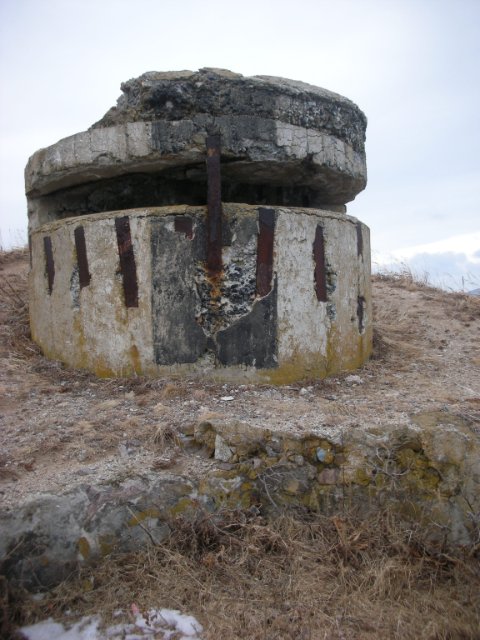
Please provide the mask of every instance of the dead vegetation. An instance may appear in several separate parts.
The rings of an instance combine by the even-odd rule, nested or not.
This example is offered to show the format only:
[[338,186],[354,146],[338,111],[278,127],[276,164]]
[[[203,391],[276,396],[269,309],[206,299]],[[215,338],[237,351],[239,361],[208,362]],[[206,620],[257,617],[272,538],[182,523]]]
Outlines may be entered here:
[[0,330],[1,346],[4,354],[7,349],[12,358],[26,358],[39,351],[30,340],[30,334],[28,312],[27,270],[26,271],[27,255],[27,250],[23,249],[10,252],[0,251]]
[[28,246],[19,247],[9,250],[4,250],[0,245],[0,269],[6,265],[11,264],[17,262],[21,260],[23,261],[27,258],[28,254]]
[[16,622],[26,623],[51,616],[66,621],[74,614],[75,618],[101,612],[109,625],[115,610],[122,609],[127,617],[133,603],[143,611],[158,604],[194,614],[205,628],[204,639],[255,640],[371,639],[436,640],[455,638],[475,639],[480,627],[480,569],[474,549],[451,551],[427,544],[421,530],[407,530],[387,512],[362,519],[346,514],[331,518],[307,514],[281,515],[272,522],[252,513],[227,511],[214,516],[199,512],[194,521],[178,518],[170,522],[171,536],[165,543],[134,554],[106,558],[94,569],[85,568],[70,581],[62,584],[40,601],[23,596],[10,610]]
[[455,318],[467,323],[475,320],[480,312],[480,300],[478,296],[472,296],[467,293],[458,291],[446,291],[430,284],[427,275],[422,278],[418,278],[406,265],[398,271],[394,272],[378,273],[372,276],[373,283],[385,283],[391,288],[399,290],[420,292],[424,301],[434,300],[443,303],[447,312],[451,318]]

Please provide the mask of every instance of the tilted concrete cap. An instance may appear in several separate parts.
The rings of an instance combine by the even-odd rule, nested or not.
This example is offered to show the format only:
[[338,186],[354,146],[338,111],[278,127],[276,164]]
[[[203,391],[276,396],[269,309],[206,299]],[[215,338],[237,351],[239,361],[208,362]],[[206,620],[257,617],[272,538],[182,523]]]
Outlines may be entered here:
[[346,215],[345,206],[365,185],[365,115],[350,101],[326,90],[290,80],[260,76],[249,78],[215,68],[194,72],[149,72],[124,84],[118,104],[88,130],[35,153],[26,169],[31,252],[30,303],[32,336],[47,356],[103,376],[146,375],[194,376],[213,380],[282,383],[324,376],[361,366],[372,350],[369,231],[363,223]]
[[366,117],[353,102],[337,94],[302,82],[266,76],[245,77],[225,70],[203,69],[196,72],[149,72],[122,84],[122,95],[115,106],[87,131],[76,134],[34,154],[29,160],[25,174],[31,228],[64,216],[143,206],[161,206],[173,204],[205,205],[205,139],[211,133],[221,134],[222,162],[222,197],[224,201],[287,206],[337,207],[351,201],[366,185],[365,137]]

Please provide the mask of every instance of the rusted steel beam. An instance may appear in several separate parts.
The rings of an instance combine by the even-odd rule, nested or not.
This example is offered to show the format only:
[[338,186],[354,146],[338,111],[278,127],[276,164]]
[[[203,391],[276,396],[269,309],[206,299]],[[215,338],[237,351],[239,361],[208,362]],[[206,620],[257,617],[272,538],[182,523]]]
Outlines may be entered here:
[[357,311],[358,327],[359,333],[363,333],[365,326],[364,318],[366,299],[362,296],[358,296],[357,301]]
[[314,279],[316,296],[318,301],[327,302],[327,296],[325,254],[323,228],[317,224],[315,238],[313,245],[314,275]]
[[44,246],[45,262],[46,272],[48,284],[48,291],[51,296],[51,292],[52,294],[55,275],[55,269],[51,237],[47,236],[43,237]]
[[212,273],[219,273],[222,269],[222,216],[221,193],[220,149],[220,135],[208,135],[206,142],[207,152],[206,164],[207,166],[207,248],[206,265],[208,270]]
[[362,224],[359,222],[356,223],[357,245],[357,256],[359,256],[363,255],[363,243]]
[[74,232],[74,236],[79,274],[79,279],[80,289],[89,285],[91,278],[89,271],[84,229],[83,225],[75,228]]
[[125,302],[126,307],[138,307],[138,287],[136,267],[128,216],[115,218],[115,227],[116,231],[121,273],[122,273]]
[[185,237],[191,240],[193,237],[193,223],[191,218],[187,217],[180,216],[176,216],[174,222],[174,226],[175,232],[180,233],[184,233]]
[[256,287],[256,294],[261,297],[265,296],[270,292],[272,287],[273,265],[274,234],[275,226],[275,214],[274,210],[266,208],[260,208],[258,220],[259,228],[257,243]]

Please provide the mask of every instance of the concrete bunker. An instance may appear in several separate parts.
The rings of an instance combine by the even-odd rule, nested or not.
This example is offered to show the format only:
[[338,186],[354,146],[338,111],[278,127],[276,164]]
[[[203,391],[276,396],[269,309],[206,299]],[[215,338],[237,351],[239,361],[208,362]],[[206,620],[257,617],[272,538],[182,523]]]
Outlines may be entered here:
[[350,100],[319,88],[285,79],[262,76],[248,78],[226,71],[202,68],[199,72],[148,73],[124,84],[119,102],[92,128],[34,153],[25,169],[31,251],[31,324],[33,337],[48,356],[101,375],[179,375],[196,373],[217,379],[280,382],[322,376],[360,366],[371,352],[370,252],[368,227],[346,215],[346,206],[366,185],[365,140],[366,118]]

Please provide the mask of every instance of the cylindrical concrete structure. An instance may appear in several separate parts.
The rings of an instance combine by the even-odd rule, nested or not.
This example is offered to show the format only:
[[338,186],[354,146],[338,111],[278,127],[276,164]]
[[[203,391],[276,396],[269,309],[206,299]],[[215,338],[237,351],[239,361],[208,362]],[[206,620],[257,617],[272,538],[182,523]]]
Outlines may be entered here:
[[358,367],[370,356],[372,342],[369,233],[362,223],[345,215],[345,205],[366,186],[366,167],[364,146],[366,119],[358,107],[345,98],[311,85],[267,76],[248,78],[223,70],[205,69],[196,72],[148,73],[122,85],[123,95],[116,106],[90,129],[34,153],[25,171],[32,261],[30,298],[32,335],[48,356],[101,375],[200,375],[219,380],[281,382],[312,378]]
[[48,356],[62,361],[71,366],[90,370],[101,376],[199,374],[215,380],[256,381],[280,383],[326,375],[360,366],[371,351],[370,254],[368,229],[354,218],[328,211],[225,204],[221,274],[211,274],[206,268],[206,208],[181,206],[122,211],[79,217],[43,226],[32,234],[31,320],[33,337]]

